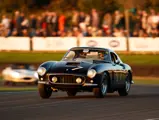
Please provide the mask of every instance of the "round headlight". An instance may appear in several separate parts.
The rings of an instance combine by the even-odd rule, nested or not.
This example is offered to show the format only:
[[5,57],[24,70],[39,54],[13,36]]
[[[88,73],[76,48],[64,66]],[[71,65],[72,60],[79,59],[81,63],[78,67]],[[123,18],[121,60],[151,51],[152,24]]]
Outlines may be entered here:
[[44,67],[40,67],[39,69],[38,67],[37,73],[41,76],[42,76],[46,73],[46,69]]
[[77,83],[81,83],[82,81],[82,79],[78,77],[76,80]]
[[57,82],[58,78],[57,80],[57,77],[52,77],[52,82],[55,82],[53,83]]
[[13,72],[12,71],[11,76],[15,78],[19,78],[20,76],[21,75],[17,72]]
[[88,70],[87,76],[90,78],[91,78],[95,77],[96,73],[97,72],[93,69],[89,69],[91,70]]

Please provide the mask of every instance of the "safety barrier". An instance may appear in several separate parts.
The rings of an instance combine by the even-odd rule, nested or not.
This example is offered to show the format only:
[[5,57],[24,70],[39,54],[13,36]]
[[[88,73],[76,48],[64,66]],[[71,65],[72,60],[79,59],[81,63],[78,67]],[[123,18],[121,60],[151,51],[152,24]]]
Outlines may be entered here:
[[133,38],[129,38],[129,50],[133,52],[140,52],[138,51],[142,52],[140,51],[145,52],[155,52],[159,51],[159,38],[148,38],[150,37],[145,38],[131,37]]
[[0,51],[5,50],[10,51],[14,50],[19,51],[66,51],[71,48],[74,47],[78,46],[93,47],[98,47],[109,48],[115,51],[132,52],[159,52],[159,37],[155,38],[151,38],[149,37],[145,38],[137,37],[130,37],[128,40],[124,37],[82,37],[78,38],[74,37],[35,37],[31,38],[27,37],[0,37]]
[[82,37],[84,38],[80,38],[79,41],[79,46],[94,47],[100,47],[112,49],[115,51],[127,51],[126,38],[122,37],[117,37],[119,38],[115,37]]
[[0,37],[0,50],[6,50],[11,51],[9,50],[22,51],[30,51],[30,38],[28,37],[10,37],[4,38],[6,37]]
[[32,49],[35,51],[65,51],[71,48],[72,47],[77,46],[77,41],[76,37],[48,37],[44,38],[40,37],[34,37],[32,40]]

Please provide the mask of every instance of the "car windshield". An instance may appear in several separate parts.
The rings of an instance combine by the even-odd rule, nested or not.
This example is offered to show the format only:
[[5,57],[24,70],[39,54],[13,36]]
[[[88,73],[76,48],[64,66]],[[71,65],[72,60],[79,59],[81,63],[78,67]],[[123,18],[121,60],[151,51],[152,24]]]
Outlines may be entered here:
[[36,69],[32,66],[27,64],[12,64],[11,67],[13,69],[25,69],[30,70],[34,70]]
[[97,50],[91,49],[93,50],[87,49],[82,49],[80,50],[71,50],[67,52],[65,56],[64,56],[62,60],[67,61],[87,61],[100,60],[111,61],[109,60],[108,51],[101,50]]

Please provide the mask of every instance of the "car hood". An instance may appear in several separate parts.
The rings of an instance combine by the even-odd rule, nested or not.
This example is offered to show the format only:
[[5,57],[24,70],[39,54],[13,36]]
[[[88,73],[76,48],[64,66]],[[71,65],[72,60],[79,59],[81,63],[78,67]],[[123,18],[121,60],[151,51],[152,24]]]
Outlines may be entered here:
[[83,62],[69,61],[60,61],[51,66],[48,72],[49,73],[62,73],[77,74],[87,74],[88,69],[94,64],[90,62],[85,62],[81,61]]
[[17,72],[22,75],[34,76],[32,75],[34,75],[36,71],[34,71],[23,69],[15,69],[12,71]]

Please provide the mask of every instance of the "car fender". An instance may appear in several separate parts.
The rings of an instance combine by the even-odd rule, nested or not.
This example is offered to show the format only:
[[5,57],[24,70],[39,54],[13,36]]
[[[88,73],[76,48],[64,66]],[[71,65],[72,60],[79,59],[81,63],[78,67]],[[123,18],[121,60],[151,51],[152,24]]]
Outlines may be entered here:
[[46,73],[51,67],[55,67],[53,66],[59,61],[48,61],[43,63],[38,67],[44,67],[46,69]]
[[99,74],[100,74],[104,72],[108,72],[112,69],[112,65],[109,63],[100,63],[102,64],[98,64],[91,67],[88,69],[95,69],[98,75]]

